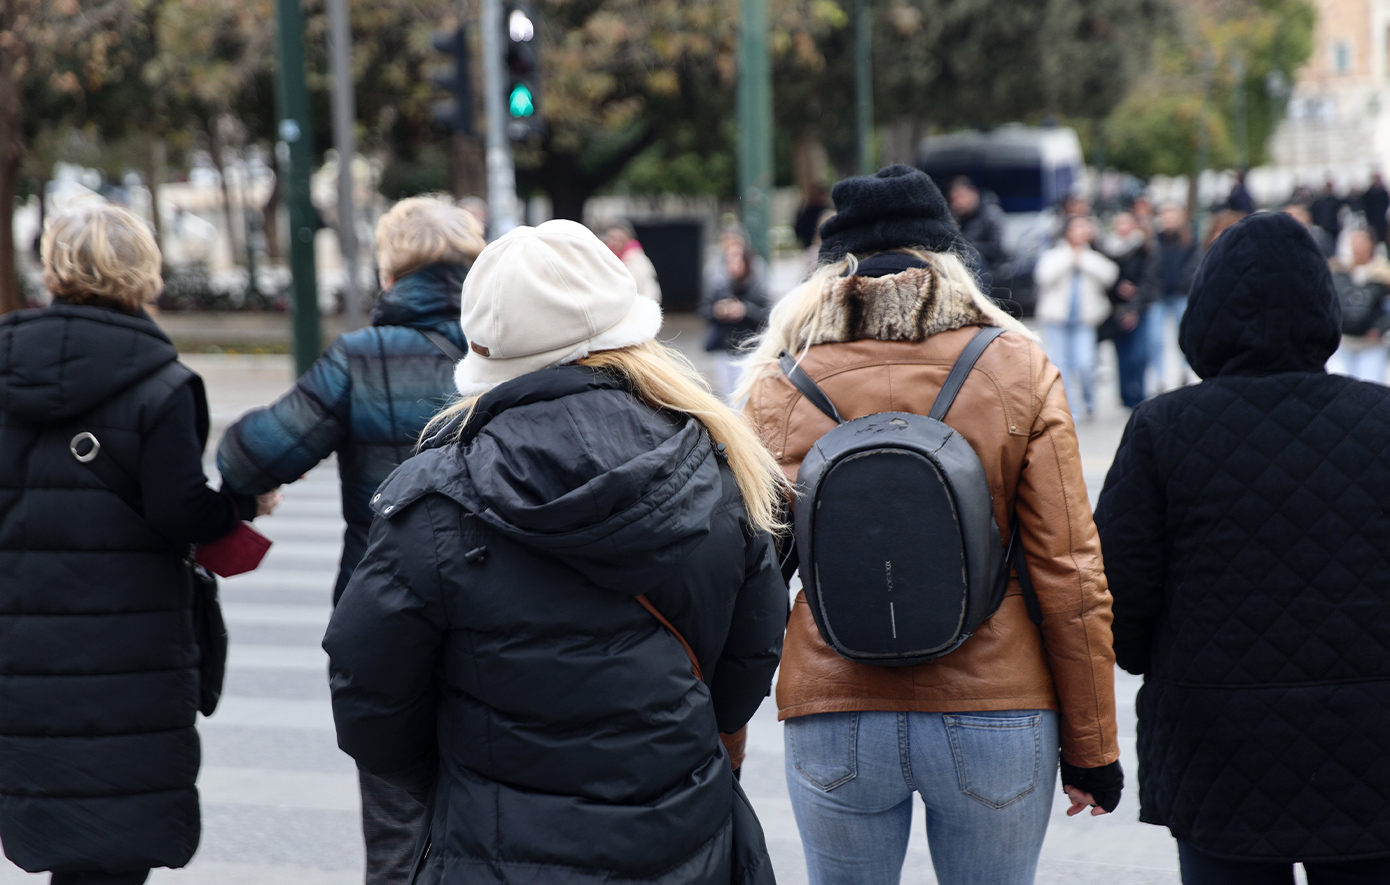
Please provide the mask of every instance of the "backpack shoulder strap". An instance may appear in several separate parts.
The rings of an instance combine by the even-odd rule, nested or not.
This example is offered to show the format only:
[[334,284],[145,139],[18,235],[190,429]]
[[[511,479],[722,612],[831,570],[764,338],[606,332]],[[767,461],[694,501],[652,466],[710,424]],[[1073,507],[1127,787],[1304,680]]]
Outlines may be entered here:
[[989,345],[1006,330],[998,327],[988,327],[982,329],[971,339],[954,364],[927,416],[940,422],[944,419],[967,377],[978,359]]
[[446,336],[434,329],[417,329],[431,344],[445,356],[456,362],[465,358],[464,352],[459,348]]
[[829,398],[798,364],[794,357],[784,351],[779,355],[779,367],[793,385],[805,396],[808,401],[838,424],[843,424],[845,421]]

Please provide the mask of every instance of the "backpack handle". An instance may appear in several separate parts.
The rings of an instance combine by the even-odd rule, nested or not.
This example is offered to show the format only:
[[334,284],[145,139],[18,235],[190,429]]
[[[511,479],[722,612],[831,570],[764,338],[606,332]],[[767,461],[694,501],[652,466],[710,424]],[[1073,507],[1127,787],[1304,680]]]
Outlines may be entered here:
[[808,401],[838,424],[846,423],[832,402],[789,353],[783,351],[779,357],[779,367],[789,380],[805,397]]
[[1004,333],[1004,329],[997,327],[987,327],[980,330],[965,347],[953,366],[929,412],[928,417],[942,422],[952,405],[966,378],[985,349],[997,338]]

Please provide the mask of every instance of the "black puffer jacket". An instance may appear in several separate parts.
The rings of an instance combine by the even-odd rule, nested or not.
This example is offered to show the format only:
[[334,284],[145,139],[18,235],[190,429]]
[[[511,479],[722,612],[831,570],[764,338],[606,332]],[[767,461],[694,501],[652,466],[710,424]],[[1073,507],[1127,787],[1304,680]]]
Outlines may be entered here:
[[[194,726],[199,686],[188,574],[183,562],[190,543],[215,540],[237,525],[237,504],[207,487],[201,464],[208,412],[198,376],[177,363],[174,347],[150,319],[93,306],[69,305],[8,315],[0,323],[0,840],[8,857],[27,871],[121,869],[186,865],[198,845],[200,829],[196,779],[201,753]],[[129,505],[69,452],[69,442],[82,430],[94,434],[101,444],[97,459],[110,459],[137,484],[141,499]]]
[[1181,330],[1180,345],[1203,382],[1140,405],[1130,422],[1101,495],[1097,515],[1114,604],[1114,643],[1119,665],[1146,678],[1138,700],[1141,820],[1162,825],[1207,854],[1245,860],[1336,860],[1390,856],[1390,580],[1390,388],[1324,373],[1323,365],[1339,342],[1339,316],[1328,267],[1308,233],[1287,216],[1259,212],[1225,231],[1199,269]]
[[[642,883],[722,885],[731,881],[733,779],[717,734],[742,727],[765,697],[779,657],[788,601],[768,537],[752,533],[732,475],[697,422],[645,407],[610,375],[574,366],[539,371],[499,386],[481,400],[461,442],[431,448],[402,465],[377,492],[369,550],[344,593],[326,635],[339,744],[366,770],[419,794],[434,790],[430,851],[418,881],[485,883]],[[692,644],[710,684],[698,682],[680,645],[633,597],[644,592]],[[755,860],[768,873],[764,848]]]

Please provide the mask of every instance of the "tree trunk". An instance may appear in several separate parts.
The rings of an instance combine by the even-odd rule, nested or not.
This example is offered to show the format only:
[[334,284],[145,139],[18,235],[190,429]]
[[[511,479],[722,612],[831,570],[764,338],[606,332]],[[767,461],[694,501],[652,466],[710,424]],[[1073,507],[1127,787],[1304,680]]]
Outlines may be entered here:
[[475,195],[487,199],[487,179],[484,148],[480,140],[472,136],[456,134],[452,137],[452,186],[454,197],[459,198]]
[[164,143],[158,136],[150,134],[145,153],[147,186],[150,194],[151,206],[151,220],[155,242],[159,246],[162,256],[164,247],[162,236],[162,221],[159,209],[159,174],[164,162]]
[[14,242],[13,217],[15,205],[20,164],[18,148],[11,147],[6,156],[0,160],[0,314],[8,313],[25,307],[18,283]]
[[228,181],[222,141],[217,132],[218,124],[215,119],[208,128],[211,159],[219,175],[223,204],[224,223],[226,227],[231,263],[235,267],[240,266],[242,253],[238,243],[237,228],[234,222],[231,191]]
[[277,172],[274,177],[272,188],[262,211],[263,217],[263,228],[266,240],[266,246],[268,257],[273,260],[278,260],[282,258],[283,252],[279,231],[278,212],[282,194],[282,184],[281,177]]
[[827,153],[819,134],[814,128],[808,127],[794,145],[793,152],[793,170],[796,183],[801,192],[803,203],[808,202],[814,188],[826,186],[827,174],[829,166]]
[[[21,126],[22,116],[22,89],[17,72],[19,56],[24,53],[23,39],[6,43],[0,40],[0,314],[4,314],[24,307],[16,271],[13,223],[19,173],[25,150]],[[0,3],[0,32],[11,37],[16,26],[16,11],[13,3]]]

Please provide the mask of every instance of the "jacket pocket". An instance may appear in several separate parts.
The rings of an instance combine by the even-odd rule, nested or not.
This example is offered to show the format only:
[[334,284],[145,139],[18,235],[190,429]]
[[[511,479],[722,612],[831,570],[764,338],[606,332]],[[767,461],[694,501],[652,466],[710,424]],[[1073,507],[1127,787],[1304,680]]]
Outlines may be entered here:
[[811,784],[825,791],[831,790],[853,779],[857,772],[857,735],[859,720],[859,712],[815,714],[788,719],[786,723],[786,744],[795,768]]
[[946,714],[943,718],[952,749],[961,792],[992,808],[1004,808],[1037,789],[1041,765],[1042,713],[1033,711],[1003,711],[995,713]]

